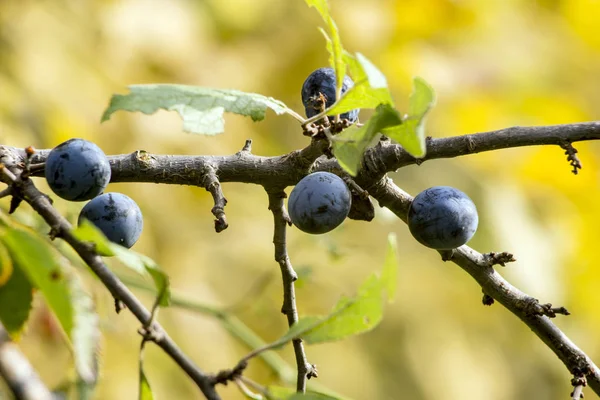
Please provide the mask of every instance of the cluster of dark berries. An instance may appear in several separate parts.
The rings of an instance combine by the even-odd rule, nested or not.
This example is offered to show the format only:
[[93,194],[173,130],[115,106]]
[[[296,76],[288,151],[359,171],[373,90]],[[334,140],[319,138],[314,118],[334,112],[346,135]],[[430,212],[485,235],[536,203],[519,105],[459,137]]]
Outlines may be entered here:
[[[411,234],[422,244],[433,249],[444,250],[454,249],[465,244],[471,239],[478,227],[478,215],[475,205],[467,195],[453,187],[440,186],[427,189],[416,196],[409,207],[408,224]],[[343,180],[334,174],[326,172],[315,172],[302,179],[291,192],[288,204],[290,217],[294,225],[302,231],[313,234],[320,234],[328,232],[340,225],[348,215],[351,205],[351,194]],[[303,85],[301,93],[306,114],[308,118],[318,114],[334,104],[336,100],[336,78],[333,68],[320,68],[310,74]],[[357,121],[359,109],[342,114],[340,118],[347,119],[353,123]],[[353,81],[346,75],[343,81],[342,94],[353,86]]]
[[132,247],[140,236],[143,226],[143,220],[141,211],[137,204],[129,197],[120,193],[108,193],[102,194],[110,181],[111,171],[108,159],[101,149],[93,143],[82,139],[71,139],[54,148],[49,154],[45,167],[45,177],[52,191],[61,198],[71,201],[80,201],[91,200],[81,210],[78,220],[79,225],[85,218],[100,229],[109,240],[128,248]]

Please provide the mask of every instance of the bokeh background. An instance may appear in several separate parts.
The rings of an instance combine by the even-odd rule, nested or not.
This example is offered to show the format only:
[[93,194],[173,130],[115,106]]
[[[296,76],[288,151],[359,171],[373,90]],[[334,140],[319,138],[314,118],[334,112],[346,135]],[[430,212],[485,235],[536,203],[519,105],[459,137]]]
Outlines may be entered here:
[[[127,84],[169,82],[252,91],[274,96],[301,112],[300,87],[308,73],[328,63],[318,15],[300,0],[128,0],[94,1],[66,0],[3,0],[0,4],[0,144],[49,148],[75,136],[94,141],[109,155],[141,150],[165,154],[233,154],[250,138],[256,155],[280,155],[308,144],[292,117],[270,115],[260,124],[238,116],[226,116],[226,133],[212,137],[184,134],[177,116],[163,111],[151,116],[118,112],[108,123],[98,123],[112,93],[125,93]],[[320,384],[355,399],[514,399],[565,399],[570,391],[570,375],[561,363],[526,326],[500,306],[482,307],[480,287],[455,265],[441,262],[438,254],[415,243],[404,224],[379,207],[373,223],[348,221],[329,235],[311,236],[292,229],[289,235],[289,253],[301,276],[296,295],[301,315],[325,313],[342,294],[352,295],[365,277],[382,266],[387,232],[397,232],[401,259],[396,302],[387,307],[383,323],[370,333],[341,342],[307,347],[309,361],[318,365]],[[429,117],[428,134],[438,138],[520,125],[542,125],[597,120],[600,116],[600,33],[600,0],[409,0],[403,1],[331,0],[332,9],[347,50],[362,52],[385,72],[400,110],[406,105],[413,75],[423,76],[436,89],[439,102]],[[598,259],[600,212],[600,146],[595,143],[576,144],[585,169],[573,177],[562,150],[555,146],[506,150],[406,167],[391,175],[397,184],[413,195],[434,184],[456,186],[474,199],[480,213],[480,229],[470,244],[480,252],[513,251],[519,261],[500,271],[511,283],[542,301],[566,306],[573,314],[554,321],[592,358],[600,361],[600,270]],[[230,228],[218,235],[213,231],[211,195],[199,188],[145,184],[111,184],[108,190],[124,192],[137,200],[145,216],[145,230],[135,249],[156,259],[170,275],[174,290],[190,300],[227,309],[268,342],[285,332],[278,264],[273,261],[272,220],[264,191],[258,186],[224,184]],[[88,286],[96,299],[103,331],[101,373],[96,399],[131,399],[137,396],[138,323],[126,312],[116,315],[106,290],[90,279]],[[174,308],[161,311],[160,320],[183,349],[205,370],[214,371],[234,365],[247,350],[211,315]],[[49,313],[40,300],[19,343],[50,388],[60,386],[71,373],[71,357]],[[158,399],[199,398],[199,391],[175,365],[154,346],[148,346],[145,368]],[[248,376],[265,385],[279,383],[276,372],[257,359],[248,368]],[[56,200],[57,207],[73,221],[83,204]],[[225,399],[242,398],[233,384],[219,389]],[[289,346],[277,353],[293,366],[293,352]],[[23,206],[19,215],[35,220]],[[150,305],[152,297],[136,291]]]

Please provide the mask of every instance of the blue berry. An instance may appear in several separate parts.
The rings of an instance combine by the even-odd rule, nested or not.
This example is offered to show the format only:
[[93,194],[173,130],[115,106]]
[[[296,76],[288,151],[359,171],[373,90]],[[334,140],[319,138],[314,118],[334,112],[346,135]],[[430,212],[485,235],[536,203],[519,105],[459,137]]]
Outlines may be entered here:
[[[321,94],[325,97],[326,103],[326,108],[332,107],[336,100],[336,80],[335,71],[331,68],[320,68],[311,73],[305,81],[302,88],[301,94],[303,103],[305,108],[306,116],[309,118],[321,112],[319,99]],[[341,119],[347,119],[354,123],[358,119],[359,109],[355,109],[340,115]],[[350,77],[345,76],[343,81],[342,90],[343,94],[355,84]],[[333,120],[334,116],[329,116],[330,120]]]
[[288,205],[290,218],[295,226],[306,233],[319,234],[329,232],[341,224],[349,213],[351,205],[351,194],[343,180],[336,175],[328,172],[315,172],[305,177],[295,186],[290,195]]
[[454,188],[445,186],[439,186],[427,189],[416,196],[410,205],[408,216],[408,224],[411,234],[422,244],[428,247],[440,250],[454,249],[463,245],[471,239],[478,227],[478,214],[475,206],[471,199],[464,193]]
[[101,195],[95,198],[86,204],[81,211],[78,220],[78,224],[81,224],[84,218],[88,220],[101,230],[108,239],[113,242],[128,248],[132,247],[138,240],[143,228],[143,219],[141,211],[137,204],[129,197],[123,194],[111,192]]
[[104,191],[110,181],[111,173],[109,161],[101,149],[93,143],[82,139],[71,139],[57,146],[49,154],[45,166],[45,177],[52,191],[61,198],[72,201],[82,201],[92,199]]

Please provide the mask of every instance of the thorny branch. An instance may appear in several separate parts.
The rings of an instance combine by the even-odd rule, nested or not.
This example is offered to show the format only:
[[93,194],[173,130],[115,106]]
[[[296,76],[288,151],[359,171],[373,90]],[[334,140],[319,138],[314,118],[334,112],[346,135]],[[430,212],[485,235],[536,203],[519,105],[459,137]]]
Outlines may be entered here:
[[[247,142],[241,151],[231,156],[184,156],[150,155],[140,152],[109,157],[112,171],[111,182],[147,182],[208,187],[203,182],[211,177],[206,171],[212,171],[217,182],[236,182],[263,185],[269,194],[269,207],[273,213],[276,226],[274,240],[276,247],[276,260],[280,263],[284,285],[284,305],[282,309],[291,324],[296,317],[293,287],[294,274],[285,247],[285,226],[288,221],[283,203],[283,189],[296,183],[309,172],[326,170],[347,177],[335,160],[323,155],[329,147],[328,141],[319,139],[317,134],[308,147],[277,157],[262,157],[251,154],[251,144]],[[489,132],[427,140],[427,155],[420,159],[414,158],[400,146],[384,140],[366,152],[358,175],[353,179],[357,186],[379,201],[380,206],[387,207],[404,221],[412,198],[396,186],[385,174],[405,166],[435,159],[449,158],[515,147],[542,145],[555,145],[564,148],[575,172],[581,165],[572,146],[574,142],[600,139],[600,121],[574,124],[533,127],[515,127]],[[494,270],[493,265],[514,261],[509,253],[481,255],[467,246],[463,246],[443,255],[444,259],[454,262],[472,276],[480,285],[484,293],[483,304],[492,304],[495,299],[523,321],[561,360],[574,375],[583,375],[595,393],[600,394],[600,369],[549,320],[558,313],[568,314],[564,308],[554,308],[548,304],[544,305],[509,284]],[[57,225],[57,216],[46,199],[34,189],[34,198],[23,196],[53,226]],[[309,377],[313,370],[302,351],[296,351],[299,370],[298,389],[303,389],[301,376]],[[32,159],[31,175],[41,175],[44,171],[38,164],[45,162],[49,149],[36,152]],[[86,255],[85,249],[68,235],[68,228],[63,227],[61,231],[66,240]],[[0,146],[0,153],[8,151],[17,152],[25,159],[23,150]],[[141,322],[149,320],[148,312],[144,309],[145,314],[132,310]],[[88,255],[83,260],[102,264],[100,258]],[[115,287],[109,278],[107,288]],[[293,347],[301,349],[302,343],[298,342]],[[216,191],[215,207],[220,196]]]
[[0,376],[7,384],[14,396],[16,400],[52,400],[53,396],[49,390],[44,384],[25,356],[21,353],[16,344],[12,342],[4,326],[0,322]]
[[[22,179],[16,166],[18,164],[11,153],[0,147],[0,164],[1,168],[0,180],[10,185],[17,194],[28,203],[46,222],[50,226],[55,237],[59,237],[65,240],[79,255],[111,293],[114,298],[120,300],[131,311],[144,327],[151,329],[154,334],[151,339],[180,366],[196,384],[208,400],[219,400],[220,398],[211,382],[210,377],[197,367],[179,348],[158,323],[152,320],[152,315],[121,281],[113,274],[100,257],[89,244],[78,240],[71,234],[72,226],[52,205],[50,199],[35,187],[32,180],[26,177]],[[13,171],[9,170],[7,166],[13,166]]]
[[[600,394],[600,370],[586,354],[582,351],[556,326],[549,320],[558,312],[567,313],[566,309],[554,309],[549,305],[542,305],[535,299],[518,290],[508,282],[490,266],[485,256],[465,245],[454,250],[450,259],[475,279],[482,288],[486,296],[493,298],[522,320],[559,358],[572,373],[578,371],[586,376],[589,384],[596,394]],[[385,177],[370,188],[371,195],[378,200],[380,205],[389,209],[406,223],[409,206],[413,198],[396,186],[389,177]]]
[[[274,219],[274,236],[273,241],[275,249],[275,259],[278,263],[280,267],[282,275],[284,299],[281,312],[286,315],[288,321],[288,325],[291,326],[298,321],[298,313],[296,305],[294,283],[297,279],[297,275],[293,268],[287,252],[287,246],[286,235],[287,225],[291,225],[291,221],[284,205],[285,192],[281,189],[268,191],[269,201],[269,209],[272,211]],[[315,366],[308,363],[301,339],[295,339],[292,341],[295,354],[298,372],[297,383],[297,392],[305,392],[306,388],[306,379],[318,376],[317,371]]]

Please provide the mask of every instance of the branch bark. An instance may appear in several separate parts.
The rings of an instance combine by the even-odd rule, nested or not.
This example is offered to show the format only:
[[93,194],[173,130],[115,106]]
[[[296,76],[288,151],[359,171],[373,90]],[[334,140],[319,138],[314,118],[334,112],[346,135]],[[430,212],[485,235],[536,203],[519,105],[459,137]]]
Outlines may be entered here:
[[53,400],[52,394],[42,381],[25,356],[21,353],[16,344],[12,342],[4,326],[0,322],[0,376],[4,379],[14,396],[16,400]]
[[[586,375],[589,384],[596,394],[600,394],[600,370],[587,355],[574,344],[557,326],[552,323],[548,315],[552,315],[552,308],[548,311],[535,299],[514,287],[490,266],[488,258],[465,245],[452,251],[451,255],[442,254],[446,259],[458,265],[476,280],[486,294],[492,297],[520,319],[551,349],[565,365],[573,375]],[[389,178],[385,177],[370,188],[370,194],[379,201],[380,205],[389,209],[403,221],[407,223],[407,216],[412,197],[400,189]]]
[[54,235],[63,239],[72,247],[108,289],[114,298],[122,302],[131,311],[144,327],[148,327],[154,332],[153,341],[169,355],[196,384],[208,400],[221,400],[209,377],[190,360],[174,342],[160,324],[152,320],[152,315],[124,284],[110,270],[89,244],[78,240],[71,234],[72,226],[52,205],[50,199],[36,188],[32,180],[27,178],[21,179],[18,173],[16,160],[11,160],[11,155],[0,147],[0,161],[15,172],[15,178],[8,181],[0,174],[1,180],[10,185],[20,198],[27,202],[45,221],[51,228]]
[[[109,157],[112,170],[111,182],[145,182],[199,186],[207,179],[207,170],[214,174],[219,182],[236,182],[258,184],[266,188],[270,195],[270,207],[274,213],[275,223],[285,226],[285,214],[275,210],[283,210],[282,188],[295,184],[308,173],[320,170],[330,171],[342,176],[346,176],[335,160],[322,155],[329,145],[325,140],[314,140],[308,147],[277,157],[263,157],[252,155],[247,148],[231,156],[186,156],[152,155],[143,152]],[[489,132],[438,139],[427,139],[427,156],[417,160],[397,145],[384,140],[366,152],[361,170],[354,181],[379,201],[380,205],[390,208],[404,222],[412,198],[392,183],[385,174],[407,165],[417,164],[434,159],[449,158],[514,147],[541,145],[555,145],[563,147],[575,142],[600,139],[600,121],[576,124],[533,127],[515,127]],[[600,369],[552,323],[549,317],[553,308],[541,305],[536,300],[515,288],[506,281],[494,270],[485,256],[465,246],[451,252],[449,259],[470,274],[481,286],[485,294],[498,301],[530,327],[562,361],[573,374],[585,374],[592,389],[600,395]],[[276,256],[284,274],[284,287],[293,277],[285,262],[286,253],[278,252],[276,243]],[[49,150],[37,151],[32,160],[33,164],[44,162]],[[54,227],[56,217],[38,204],[40,214],[46,213],[48,222]],[[148,320],[149,315],[146,309],[144,313],[139,310],[136,314],[142,323]],[[108,287],[116,288],[110,278],[106,278]],[[41,174],[42,169],[32,168],[32,174]],[[10,151],[19,151],[23,159],[24,151],[6,147]],[[299,361],[299,371],[305,362],[305,358]],[[288,315],[288,321],[293,321],[293,312]],[[205,375],[201,373],[197,377],[200,382]],[[87,257],[86,262],[100,261]],[[67,228],[65,238],[70,241]],[[192,376],[196,370],[190,369]]]
[[[285,208],[284,201],[286,195],[283,189],[276,189],[268,192],[269,200],[269,209],[272,211],[274,219],[274,236],[273,241],[275,249],[275,259],[278,263],[280,267],[282,275],[284,299],[281,311],[287,318],[290,327],[298,321],[298,314],[295,297],[295,290],[294,283],[297,279],[297,275],[292,266],[287,250],[287,242],[286,237],[287,225],[291,225],[291,221]],[[304,393],[306,390],[306,381],[312,377],[318,377],[317,372],[315,367],[308,362],[301,339],[294,339],[292,342],[295,354],[297,367],[297,391]]]

